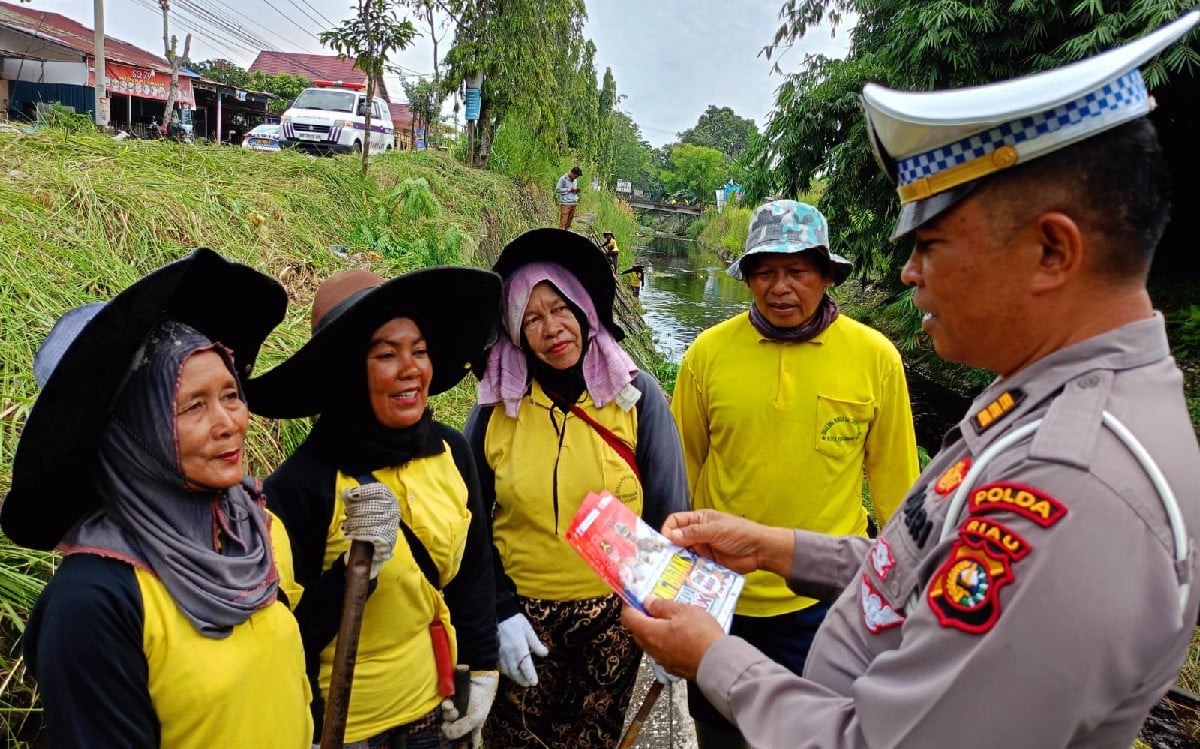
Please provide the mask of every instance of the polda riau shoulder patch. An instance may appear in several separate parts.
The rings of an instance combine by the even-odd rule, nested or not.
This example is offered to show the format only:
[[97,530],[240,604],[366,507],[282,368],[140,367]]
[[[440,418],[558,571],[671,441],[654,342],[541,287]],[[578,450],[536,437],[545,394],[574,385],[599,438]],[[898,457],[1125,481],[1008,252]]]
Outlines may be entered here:
[[940,495],[945,496],[952,492],[960,486],[969,470],[971,465],[971,458],[968,456],[957,461],[944,472],[941,475],[934,484],[934,490]]
[[989,541],[967,534],[956,541],[946,561],[933,576],[927,595],[928,602],[942,627],[957,629],[970,634],[981,634],[991,630],[1001,613],[999,590],[1014,580],[1010,556],[991,550]]
[[992,551],[1004,554],[1014,561],[1019,561],[1025,558],[1031,551],[1030,545],[1018,534],[999,522],[992,519],[969,516],[960,527],[959,531],[960,537],[979,539],[987,543]]
[[988,429],[998,423],[1022,402],[1025,397],[1025,393],[1017,387],[1003,393],[990,403],[974,414],[972,418],[972,423],[977,434],[981,434]]
[[1011,512],[1027,518],[1044,528],[1048,528],[1062,519],[1067,513],[1067,508],[1057,500],[1044,492],[1028,485],[1012,482],[995,482],[973,489],[969,502],[969,511],[972,515],[999,512]]

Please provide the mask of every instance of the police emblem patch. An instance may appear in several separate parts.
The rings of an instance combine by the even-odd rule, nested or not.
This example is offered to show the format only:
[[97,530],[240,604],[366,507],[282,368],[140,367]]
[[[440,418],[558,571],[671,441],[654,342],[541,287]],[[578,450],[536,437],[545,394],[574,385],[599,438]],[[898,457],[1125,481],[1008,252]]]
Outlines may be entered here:
[[861,580],[860,599],[864,620],[864,624],[871,633],[875,634],[902,624],[905,619],[904,615],[893,609],[873,587],[864,573]]
[[879,538],[875,542],[870,555],[871,564],[872,568],[881,581],[886,579],[889,572],[895,565],[895,561],[890,546],[885,539]]
[[944,497],[959,487],[964,479],[971,465],[971,458],[968,456],[959,460],[949,467],[937,480],[934,485],[934,490]]
[[1009,557],[989,550],[987,540],[973,536],[965,536],[956,542],[949,557],[932,579],[927,597],[931,608],[943,627],[954,628],[970,634],[981,634],[990,630],[1000,616],[999,590],[1014,580]]

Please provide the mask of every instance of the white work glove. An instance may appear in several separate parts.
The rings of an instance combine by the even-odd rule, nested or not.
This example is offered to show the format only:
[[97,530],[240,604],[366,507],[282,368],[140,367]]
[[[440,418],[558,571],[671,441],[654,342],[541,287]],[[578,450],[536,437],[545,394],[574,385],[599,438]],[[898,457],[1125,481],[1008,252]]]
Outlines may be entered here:
[[385,562],[392,557],[396,543],[400,517],[398,498],[384,484],[376,482],[347,488],[342,494],[346,517],[341,527],[346,538],[370,542],[374,547],[369,578],[374,579]]
[[531,625],[523,614],[517,613],[500,622],[498,626],[499,646],[499,671],[522,687],[537,686],[538,679],[532,656],[546,657],[548,649],[538,638]]
[[499,675],[497,671],[473,671],[470,675],[470,682],[466,715],[460,716],[451,698],[446,698],[442,703],[443,718],[442,731],[447,738],[453,741],[470,734],[472,747],[480,747],[482,742],[482,727],[493,703],[498,687]]
[[680,681],[681,677],[668,673],[647,653],[645,656],[655,678],[659,683],[666,684],[674,683]]

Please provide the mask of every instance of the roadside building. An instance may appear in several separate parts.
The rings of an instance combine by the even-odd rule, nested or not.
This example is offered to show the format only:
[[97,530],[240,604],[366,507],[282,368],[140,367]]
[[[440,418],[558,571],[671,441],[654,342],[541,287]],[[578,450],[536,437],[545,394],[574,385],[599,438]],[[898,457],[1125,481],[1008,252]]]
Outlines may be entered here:
[[[53,102],[79,113],[95,113],[94,71],[94,30],[61,15],[7,2],[0,2],[0,79],[4,79],[7,103],[5,107],[10,119],[34,119],[40,108]],[[161,123],[170,85],[170,68],[165,58],[118,39],[105,35],[105,71],[111,124],[141,135],[152,118]],[[192,85],[195,74],[181,70],[177,99],[182,121],[189,125],[196,98]]]

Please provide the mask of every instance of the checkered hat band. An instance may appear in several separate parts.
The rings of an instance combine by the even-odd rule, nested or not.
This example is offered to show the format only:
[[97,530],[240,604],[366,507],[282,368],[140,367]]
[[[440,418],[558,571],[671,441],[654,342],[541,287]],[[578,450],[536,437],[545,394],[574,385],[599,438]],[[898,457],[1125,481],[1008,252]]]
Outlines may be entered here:
[[1114,113],[1143,107],[1149,96],[1139,70],[1135,69],[1100,88],[1059,107],[1009,122],[987,131],[973,135],[951,144],[898,161],[898,184],[903,186],[991,153],[1003,145],[1018,146],[1056,133],[1066,128],[1087,130],[1092,121],[1097,127],[1111,121]]

